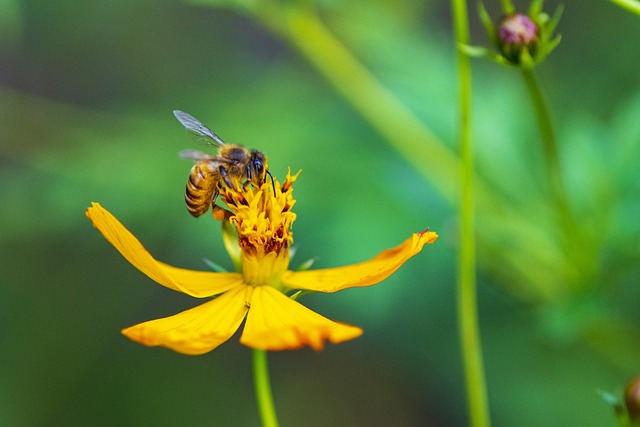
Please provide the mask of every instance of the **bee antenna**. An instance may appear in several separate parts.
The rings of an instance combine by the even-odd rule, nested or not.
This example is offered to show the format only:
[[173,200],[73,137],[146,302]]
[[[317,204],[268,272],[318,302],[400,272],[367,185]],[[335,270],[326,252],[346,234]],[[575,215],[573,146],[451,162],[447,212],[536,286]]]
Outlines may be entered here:
[[274,179],[270,172],[267,169],[266,173],[270,176],[272,183],[274,195],[276,194],[275,184]]

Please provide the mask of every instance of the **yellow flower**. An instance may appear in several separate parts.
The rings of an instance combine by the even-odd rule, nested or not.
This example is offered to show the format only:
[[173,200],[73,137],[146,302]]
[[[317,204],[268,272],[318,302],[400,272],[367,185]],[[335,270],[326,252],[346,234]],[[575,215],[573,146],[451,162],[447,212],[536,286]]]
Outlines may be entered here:
[[229,220],[237,230],[241,272],[217,272],[195,271],[173,267],[154,259],[134,236],[113,216],[96,202],[85,212],[95,226],[114,247],[133,265],[153,280],[166,287],[199,298],[215,298],[193,308],[169,317],[149,321],[126,328],[121,332],[131,339],[148,346],[163,346],[181,353],[194,355],[209,352],[227,340],[237,331],[246,316],[246,320],[240,342],[255,349],[270,350],[296,349],[308,345],[316,350],[321,350],[326,342],[339,343],[361,336],[362,330],[357,327],[332,321],[305,307],[285,294],[294,290],[334,292],[347,288],[373,285],[385,279],[411,257],[419,252],[425,244],[434,242],[438,237],[436,233],[427,231],[416,233],[397,247],[384,251],[369,261],[345,267],[302,271],[289,271],[289,248],[293,241],[291,228],[296,216],[291,210],[295,202],[292,196],[292,185],[297,177],[288,174],[284,184],[276,183],[274,195],[271,181],[256,189],[250,186],[244,190],[222,189],[221,196],[232,212]]

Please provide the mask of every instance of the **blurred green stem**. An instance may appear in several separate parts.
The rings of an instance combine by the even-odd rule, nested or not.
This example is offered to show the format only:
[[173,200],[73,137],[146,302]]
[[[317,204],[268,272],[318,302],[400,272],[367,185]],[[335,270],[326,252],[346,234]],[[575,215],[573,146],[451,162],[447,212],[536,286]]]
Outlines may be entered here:
[[[475,218],[473,145],[471,135],[471,69],[470,58],[459,49],[457,55],[459,86],[459,113],[460,179],[461,183],[460,202],[460,250],[458,264],[458,318],[465,373],[470,425],[476,427],[490,426],[484,370],[482,355],[476,295]],[[468,45],[469,39],[468,14],[466,0],[453,0],[454,27],[457,46]]]
[[621,7],[626,10],[636,14],[640,16],[640,2],[639,2],[635,0],[609,0],[613,3]]
[[259,411],[263,427],[277,427],[278,423],[273,400],[268,369],[267,352],[263,350],[252,349],[253,364],[254,384]]
[[[561,229],[566,261],[582,266],[587,264],[581,261],[582,255],[586,253],[587,246],[582,245],[583,241],[581,237],[579,227],[568,202],[568,198],[563,179],[561,161],[549,110],[537,80],[532,70],[521,70],[537,117],[543,145],[543,154],[547,169],[549,191],[555,208],[558,222]],[[566,276],[567,284],[572,284],[571,277]],[[591,269],[585,268],[583,273],[587,273]],[[568,270],[564,273],[572,274]]]
[[513,13],[515,10],[515,8],[511,0],[501,0],[502,5],[502,9],[505,15]]
[[532,70],[523,70],[522,73],[528,89],[535,112],[537,117],[543,144],[544,156],[546,163],[549,176],[549,185],[555,202],[560,213],[562,213],[564,218],[570,218],[571,216],[567,200],[566,192],[563,184],[561,166],[555,134],[552,124],[550,113],[537,80]]
[[283,35],[296,47],[353,106],[390,144],[399,153],[412,165],[431,181],[434,186],[451,201],[455,199],[457,191],[455,180],[450,179],[450,173],[457,169],[458,161],[456,154],[438,139],[394,94],[378,81],[328,29],[322,22],[313,8],[298,5],[280,12],[284,14],[273,21],[265,21],[273,30],[282,33],[284,24],[285,31]]
[[[459,170],[462,174],[462,184],[461,201],[463,205],[461,233],[463,237],[460,264],[460,291],[459,295],[462,337],[468,377],[470,415],[473,426],[485,426],[489,425],[475,298],[475,254],[473,178],[474,171],[471,151],[469,114],[470,106],[470,60],[461,52],[461,101],[462,121],[461,125],[462,161],[427,129],[418,118],[370,73],[322,23],[313,9],[302,7],[288,9],[285,21],[288,30],[285,34],[337,89],[398,152],[448,198],[454,198],[458,189],[449,177],[452,171]],[[464,5],[463,33],[467,33],[466,16],[466,5]],[[279,29],[278,25],[270,25],[275,31]]]

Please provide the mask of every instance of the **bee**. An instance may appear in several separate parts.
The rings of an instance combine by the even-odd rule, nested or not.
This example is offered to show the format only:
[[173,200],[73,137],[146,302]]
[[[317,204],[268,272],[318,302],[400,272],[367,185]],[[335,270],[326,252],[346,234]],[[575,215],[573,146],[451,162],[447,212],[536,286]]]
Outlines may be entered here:
[[228,144],[206,126],[190,115],[178,110],[173,110],[174,115],[186,129],[189,136],[196,141],[217,148],[218,154],[214,155],[195,150],[184,150],[179,153],[181,158],[193,160],[196,164],[192,167],[186,187],[185,199],[187,209],[194,217],[198,217],[205,213],[215,202],[222,184],[233,189],[236,181],[245,187],[250,184],[259,187],[265,182],[267,174],[274,181],[268,170],[266,156],[260,151],[237,144]]

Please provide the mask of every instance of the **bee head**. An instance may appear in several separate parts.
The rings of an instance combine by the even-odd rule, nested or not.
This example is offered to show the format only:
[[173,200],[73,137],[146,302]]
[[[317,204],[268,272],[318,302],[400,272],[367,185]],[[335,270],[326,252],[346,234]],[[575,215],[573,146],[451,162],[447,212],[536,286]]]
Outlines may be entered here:
[[252,150],[251,163],[248,167],[248,179],[254,182],[258,185],[262,185],[266,179],[266,174],[270,177],[272,182],[274,194],[275,194],[275,184],[274,180],[272,176],[269,172],[267,167],[267,163],[266,156],[261,152],[257,150]]
[[251,161],[248,167],[248,179],[258,184],[258,185],[262,185],[265,180],[265,176],[268,172],[266,169],[266,159],[265,155],[261,152],[256,150],[252,150],[251,155]]

